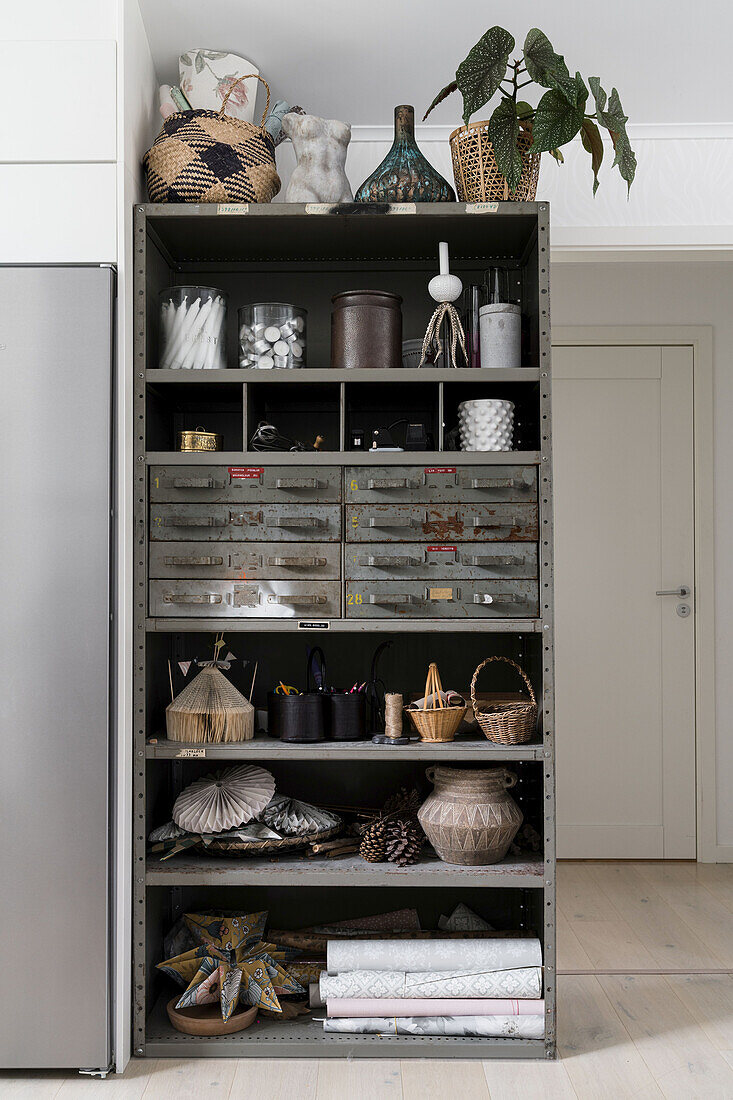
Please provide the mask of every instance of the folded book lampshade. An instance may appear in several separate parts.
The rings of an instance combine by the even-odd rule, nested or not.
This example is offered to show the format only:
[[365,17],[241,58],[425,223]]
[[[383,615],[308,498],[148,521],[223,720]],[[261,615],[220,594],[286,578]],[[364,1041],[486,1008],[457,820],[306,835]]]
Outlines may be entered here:
[[230,682],[217,667],[204,667],[198,674],[166,708],[167,738],[172,741],[206,743],[239,742],[254,738],[254,707]]

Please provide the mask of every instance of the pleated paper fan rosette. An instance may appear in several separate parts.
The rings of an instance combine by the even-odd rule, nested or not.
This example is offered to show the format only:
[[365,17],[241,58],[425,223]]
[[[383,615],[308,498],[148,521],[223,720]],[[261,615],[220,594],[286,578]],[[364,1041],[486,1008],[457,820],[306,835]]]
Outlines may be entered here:
[[275,790],[275,781],[272,775],[264,769],[253,765],[242,765],[223,770],[195,781],[182,791],[174,804],[172,816],[175,824],[191,833],[201,834],[220,832],[238,827],[258,817],[271,800]]
[[254,707],[214,665],[203,668],[195,677],[166,708],[167,738],[172,741],[192,743],[229,743],[249,740],[254,738]]

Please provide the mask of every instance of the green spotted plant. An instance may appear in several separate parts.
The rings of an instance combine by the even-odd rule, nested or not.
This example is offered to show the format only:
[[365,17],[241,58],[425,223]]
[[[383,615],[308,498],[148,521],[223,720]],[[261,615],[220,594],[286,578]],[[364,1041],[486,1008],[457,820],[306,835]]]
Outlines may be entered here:
[[[498,167],[512,191],[520,181],[523,161],[516,142],[522,131],[531,134],[533,153],[549,152],[560,164],[564,159],[560,149],[579,134],[584,148],[590,154],[594,196],[598,186],[598,173],[605,153],[599,126],[610,134],[615,156],[613,163],[630,189],[636,170],[636,157],[631,147],[626,129],[627,120],[616,88],[608,96],[597,77],[589,77],[587,84],[579,72],[571,75],[562,55],[557,54],[546,35],[535,27],[527,34],[520,57],[510,60],[516,41],[505,29],[495,25],[481,37],[458,67],[454,80],[439,92],[423,118],[455,90],[463,96],[463,119],[465,124],[499,92],[500,99],[489,118],[488,133]],[[518,94],[531,83],[547,89],[534,107]]]

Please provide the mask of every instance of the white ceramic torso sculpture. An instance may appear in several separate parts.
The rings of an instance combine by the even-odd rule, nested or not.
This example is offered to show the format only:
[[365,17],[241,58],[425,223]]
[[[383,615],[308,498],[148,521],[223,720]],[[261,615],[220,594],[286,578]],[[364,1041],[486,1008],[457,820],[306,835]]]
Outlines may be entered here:
[[335,120],[323,119],[317,116],[288,113],[283,118],[283,133],[292,140],[298,162],[286,190],[285,201],[305,203],[332,203],[347,202],[353,200],[353,193],[345,173],[345,161],[351,134],[351,125]]

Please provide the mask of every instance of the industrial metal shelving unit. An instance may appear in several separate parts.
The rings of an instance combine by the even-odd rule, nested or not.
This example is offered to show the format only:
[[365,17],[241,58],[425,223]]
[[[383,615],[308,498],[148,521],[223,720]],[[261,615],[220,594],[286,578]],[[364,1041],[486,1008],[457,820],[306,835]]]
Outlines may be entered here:
[[[134,1052],[143,1056],[555,1058],[555,877],[553,608],[548,205],[540,202],[357,207],[248,206],[138,206],[134,234],[135,519],[133,920]],[[150,614],[148,583],[151,466],[223,467],[250,464],[259,467],[411,467],[520,466],[537,470],[539,612],[532,616],[350,619],[343,606],[322,631],[296,617],[272,619]],[[360,898],[370,899],[373,911],[407,904],[425,906],[431,917],[461,898],[499,926],[534,929],[543,942],[546,1025],[544,1040],[426,1036],[326,1035],[311,1019],[265,1020],[237,1035],[213,1039],[182,1037],[168,1023],[164,982],[155,971],[163,934],[177,915],[195,906],[272,908],[281,926],[318,922],[359,913]],[[174,744],[163,738],[167,661],[183,658],[199,638],[220,630],[287,662],[305,640],[324,645],[336,633],[340,651],[362,653],[382,637],[398,639],[405,668],[425,670],[427,656],[460,662],[468,681],[479,658],[494,652],[510,654],[528,667],[538,698],[540,719],[537,737],[528,745],[500,746],[478,737],[438,745],[378,746],[368,742],[289,745],[258,736],[250,743],[200,746]],[[356,857],[328,863],[294,858],[230,860],[178,856],[165,863],[146,860],[146,833],[170,811],[170,795],[206,769],[206,762],[265,761],[291,778],[303,775],[372,792],[413,780],[427,763],[505,764],[516,769],[542,832],[542,851],[536,856],[511,857],[492,867],[458,867],[427,855],[414,867],[368,864]],[[452,270],[473,283],[490,263],[512,267],[525,321],[522,368],[515,370],[456,370],[342,371],[328,367],[330,295],[353,284],[396,289],[404,296],[405,337],[422,333],[432,308],[425,287],[436,266],[437,241],[449,241]],[[298,371],[173,371],[157,369],[158,290],[173,284],[213,284],[229,290],[230,348],[235,347],[236,307],[252,300],[304,301],[309,308],[308,367]],[[416,396],[432,408],[436,450],[373,455],[346,450],[349,417],[365,393],[380,394],[388,411]],[[443,428],[465,396],[507,396],[517,404],[521,450],[504,453],[445,452]],[[282,407],[308,429],[322,415],[328,424],[327,450],[310,455],[248,452],[247,441],[261,412]],[[223,430],[225,451],[208,454],[176,454],[173,433],[195,416],[211,430]]]

